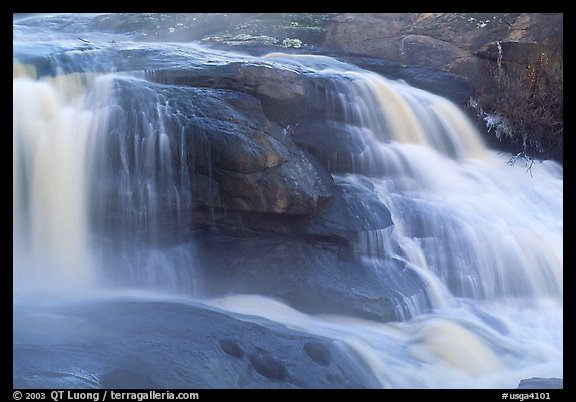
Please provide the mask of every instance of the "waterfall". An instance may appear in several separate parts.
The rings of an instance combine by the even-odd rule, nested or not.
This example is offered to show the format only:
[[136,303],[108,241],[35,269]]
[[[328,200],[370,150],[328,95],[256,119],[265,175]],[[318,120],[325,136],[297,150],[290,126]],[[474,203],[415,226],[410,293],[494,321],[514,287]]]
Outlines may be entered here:
[[562,168],[553,161],[538,162],[534,177],[521,166],[507,166],[505,158],[485,146],[479,132],[463,111],[447,99],[409,85],[320,56],[272,54],[266,57],[306,65],[312,65],[314,74],[329,77],[333,82],[328,95],[324,95],[324,109],[331,111],[329,118],[342,118],[350,133],[361,131],[366,152],[356,157],[354,173],[337,175],[339,181],[354,183],[361,175],[368,175],[377,188],[382,201],[392,212],[394,224],[393,235],[402,248],[394,252],[379,232],[362,234],[360,247],[365,250],[382,249],[408,262],[423,275],[439,278],[455,296],[492,299],[501,296],[549,296],[561,300],[563,285],[563,235],[562,228],[563,187]]
[[[185,214],[191,207],[192,179],[185,162],[188,150],[182,139],[176,145],[166,134],[165,126],[182,123],[178,113],[169,110],[166,99],[161,99],[145,89],[124,93],[132,78],[116,74],[98,75],[87,73],[74,73],[36,79],[33,68],[14,62],[13,191],[15,286],[71,290],[107,284],[121,284],[156,289],[180,290],[194,293],[195,280],[179,268],[192,262],[195,254],[189,248],[172,245],[166,248],[150,244],[160,243],[162,232],[168,230],[176,231],[189,223]],[[113,241],[101,240],[110,236],[111,230]],[[172,158],[182,161],[179,168]],[[29,278],[38,279],[31,284]]]
[[[402,248],[398,256],[414,265],[431,271],[444,282],[455,296],[492,299],[499,296],[549,296],[561,298],[563,285],[562,232],[562,179],[554,162],[542,162],[535,177],[530,176],[522,166],[507,167],[504,159],[483,145],[479,134],[464,113],[448,100],[399,82],[392,82],[374,73],[355,73],[348,92],[360,99],[375,99],[369,103],[354,102],[365,128],[373,134],[374,143],[371,149],[377,150],[385,168],[383,174],[373,178],[382,200],[392,211],[395,224],[394,233]],[[384,127],[374,125],[369,117],[379,112],[383,117]],[[551,206],[556,212],[538,210],[535,205]],[[354,180],[353,174],[347,180]]]
[[[563,377],[563,167],[553,161],[537,161],[528,168],[487,147],[476,127],[456,104],[435,94],[328,57],[278,54],[256,57],[219,52],[212,58],[210,50],[169,44],[108,44],[109,36],[96,37],[87,49],[74,47],[72,38],[55,51],[52,46],[55,36],[47,30],[37,46],[42,51],[36,59],[33,27],[20,33],[22,54],[13,61],[13,284],[15,300],[26,294],[85,295],[125,294],[134,289],[157,292],[154,297],[190,299],[242,320],[273,328],[287,328],[333,341],[360,361],[383,388],[473,388],[514,387],[523,377]],[[203,291],[212,284],[198,272],[218,272],[219,266],[199,267],[194,209],[200,204],[215,214],[209,133],[192,133],[191,122],[206,118],[194,106],[208,95],[154,81],[155,72],[145,72],[139,55],[154,57],[153,63],[186,63],[193,53],[199,64],[230,65],[243,62],[293,70],[307,79],[306,103],[320,110],[327,127],[358,145],[350,152],[335,153],[326,163],[337,189],[360,189],[353,212],[368,211],[375,201],[389,209],[393,226],[355,232],[349,249],[336,257],[362,261],[356,267],[370,272],[367,278],[393,293],[407,277],[421,279],[421,292],[388,294],[376,299],[351,286],[350,292],[368,304],[396,298],[397,306],[389,323],[346,314],[308,314],[268,295],[237,292],[234,283],[217,297],[205,297]],[[287,153],[278,151],[267,167],[272,170]],[[261,147],[282,148],[280,134]],[[229,229],[244,233],[242,220],[232,222]],[[220,259],[234,268],[243,261],[227,261],[224,248]],[[132,62],[137,66],[126,71],[113,71]],[[34,309],[34,303],[22,302],[21,310]],[[239,273],[259,277],[256,269]],[[295,267],[294,278],[305,278]],[[368,192],[374,199],[361,199]],[[90,69],[93,56],[97,67]],[[231,85],[224,76],[222,85]]]
[[28,286],[37,286],[58,287],[62,286],[83,287],[96,280],[95,276],[90,239],[88,200],[88,181],[85,173],[91,157],[93,137],[98,135],[105,110],[109,82],[106,77],[73,74],[68,77],[58,77],[42,81],[35,80],[29,70],[15,62],[14,67],[15,76],[13,90],[13,242],[15,287],[26,281]]
[[[355,173],[334,175],[341,182],[354,183],[358,175],[369,174],[383,203],[392,210],[394,225],[393,235],[401,247],[392,256],[405,260],[422,274],[424,269],[440,279],[456,296],[491,298],[496,296],[533,295],[562,296],[562,177],[553,161],[542,162],[534,167],[535,177],[531,177],[520,166],[507,167],[502,158],[486,148],[474,126],[454,104],[436,95],[364,71],[338,71],[331,100],[335,105],[326,105],[327,109],[344,110],[344,123],[350,131],[361,130],[368,151],[358,158]],[[193,172],[187,166],[189,146],[182,129],[186,124],[184,115],[171,107],[166,97],[123,77],[75,73],[37,80],[21,72],[23,66],[15,63],[13,152],[14,174],[14,228],[16,253],[55,269],[73,281],[87,281],[94,273],[90,242],[94,226],[114,225],[121,233],[119,239],[139,237],[159,239],[165,231],[177,232],[190,223],[187,213],[192,207]],[[366,250],[391,250],[390,246],[382,247],[389,234],[362,233],[359,248]],[[552,215],[534,205],[548,205]],[[181,132],[178,136],[166,134],[171,131]]]

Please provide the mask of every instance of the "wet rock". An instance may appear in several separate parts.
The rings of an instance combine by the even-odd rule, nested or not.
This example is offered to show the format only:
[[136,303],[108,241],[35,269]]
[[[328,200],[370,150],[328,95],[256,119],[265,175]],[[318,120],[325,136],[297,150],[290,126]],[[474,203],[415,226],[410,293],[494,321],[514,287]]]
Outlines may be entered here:
[[151,388],[156,388],[158,385],[146,374],[136,368],[132,369],[122,368],[116,368],[104,374],[100,377],[100,384],[103,388],[126,389]]
[[423,281],[415,272],[409,269],[400,261],[388,259],[377,260],[358,256],[349,246],[340,245],[332,239],[321,242],[298,237],[293,234],[282,235],[262,229],[251,231],[239,228],[219,232],[212,230],[198,232],[198,242],[197,269],[203,280],[203,294],[207,297],[219,297],[231,294],[258,294],[281,300],[292,307],[309,314],[337,314],[358,316],[383,322],[400,320],[410,315],[411,306],[406,303],[409,299],[425,311],[429,302]]
[[[57,388],[206,389],[231,389],[302,388],[313,389],[378,388],[380,384],[354,353],[336,344],[333,340],[289,329],[280,324],[261,319],[256,323],[231,314],[226,314],[201,304],[166,300],[132,299],[123,298],[118,300],[94,301],[74,305],[52,306],[45,322],[47,326],[60,329],[49,336],[45,335],[46,327],[38,328],[33,314],[21,314],[13,329],[16,341],[13,346],[14,363],[12,380],[14,388]],[[310,359],[303,348],[309,344],[322,344],[331,357],[330,366],[324,366]],[[70,321],[73,325],[62,326],[62,318]],[[323,352],[311,352],[320,357]]]
[[250,359],[251,366],[261,375],[272,380],[284,380],[288,375],[286,370],[283,364],[279,361],[271,357],[264,355],[252,355]]
[[533,378],[521,380],[517,389],[563,389],[563,379],[553,378],[549,378],[533,377]]
[[320,343],[311,341],[313,342],[308,342],[304,344],[303,348],[307,355],[314,361],[318,364],[322,366],[328,366],[331,362],[331,356],[329,351],[327,347]]
[[334,196],[323,210],[311,215],[304,230],[304,234],[325,238],[355,240],[358,233],[384,230],[393,226],[391,214],[386,206],[379,198],[373,185],[368,179],[358,176],[356,182],[338,181],[334,192]]
[[[104,176],[117,177],[119,172],[124,172],[126,180],[110,180],[103,176],[97,188],[104,193],[103,199],[112,200],[110,208],[125,207],[135,211],[148,211],[151,206],[113,186],[120,185],[131,176],[132,180],[157,192],[156,198],[163,204],[158,213],[177,216],[191,211],[171,212],[193,193],[195,201],[207,206],[239,211],[300,215],[313,213],[322,202],[331,197],[332,179],[322,166],[296,147],[282,129],[268,119],[262,110],[260,102],[253,95],[231,90],[190,87],[118,80],[114,85],[119,104],[114,113],[114,124],[99,140],[104,151],[102,159],[97,161]],[[178,197],[173,197],[175,188],[181,193]],[[151,97],[156,98],[158,103],[148,102]],[[117,194],[127,199],[118,201]],[[116,195],[108,197],[106,190]],[[157,104],[165,105],[158,111]],[[119,212],[118,217],[126,215]]]
[[220,346],[225,353],[233,357],[239,358],[243,358],[244,353],[243,349],[240,347],[236,341],[228,339],[224,339],[219,342]]

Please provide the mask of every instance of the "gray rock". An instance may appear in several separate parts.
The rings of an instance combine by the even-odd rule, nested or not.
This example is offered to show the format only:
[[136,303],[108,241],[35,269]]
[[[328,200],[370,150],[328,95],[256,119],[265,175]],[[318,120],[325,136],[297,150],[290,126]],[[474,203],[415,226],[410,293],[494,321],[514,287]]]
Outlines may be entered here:
[[90,302],[42,308],[43,326],[37,326],[38,315],[29,311],[17,311],[15,315],[13,353],[14,359],[12,384],[14,388],[43,388],[94,389],[98,388],[131,389],[171,389],[332,388],[378,388],[379,384],[370,371],[352,352],[333,340],[296,331],[263,319],[254,322],[195,303],[187,302],[126,299]]
[[553,378],[549,378],[533,377],[533,378],[521,380],[517,389],[563,389],[563,379]]
[[312,154],[317,157],[324,167],[332,173],[359,173],[362,166],[360,166],[361,157],[367,150],[367,144],[359,134],[359,131],[355,131],[339,122],[326,120],[322,121],[315,121],[299,126],[294,129],[294,139],[295,143]]
[[341,181],[336,185],[334,196],[324,209],[309,217],[303,234],[324,238],[335,239],[341,238],[350,241],[354,241],[359,233],[379,231],[388,228],[392,229],[393,223],[390,211],[380,200],[371,182],[358,175],[358,181],[354,183]]

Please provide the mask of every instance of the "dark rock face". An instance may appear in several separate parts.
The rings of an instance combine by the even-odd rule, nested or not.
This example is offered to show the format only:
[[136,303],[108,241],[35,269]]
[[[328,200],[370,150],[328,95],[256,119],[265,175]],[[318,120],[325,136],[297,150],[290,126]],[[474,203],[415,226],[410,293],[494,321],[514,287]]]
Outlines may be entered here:
[[[239,211],[302,215],[314,212],[320,203],[331,196],[333,182],[331,177],[311,155],[304,155],[281,128],[267,118],[258,99],[246,93],[231,90],[145,83],[117,80],[116,85],[116,96],[119,100],[119,109],[111,123],[110,136],[102,146],[106,147],[105,161],[112,177],[115,171],[127,170],[132,177],[143,175],[142,181],[153,179],[159,190],[169,182],[187,192],[185,186],[174,172],[188,177],[199,202],[207,206]],[[142,141],[144,150],[152,146],[158,153],[165,152],[171,155],[170,166],[162,166],[156,159],[130,146],[136,141]],[[155,111],[157,103],[149,99],[167,105],[163,113]],[[166,150],[156,143],[166,137]],[[154,128],[143,134],[141,128],[148,125]],[[122,134],[117,128],[118,124],[126,129]]]
[[328,120],[320,121],[317,120],[299,127],[295,129],[294,141],[301,147],[317,157],[326,168],[331,172],[338,173],[355,172],[355,159],[359,160],[361,155],[366,151],[367,145],[362,139],[358,131],[354,131],[338,122]]
[[341,238],[351,240],[359,233],[382,230],[394,227],[390,212],[384,204],[380,201],[372,183],[358,176],[358,181],[354,183],[342,182],[336,186],[334,197],[324,210],[316,214],[311,215],[304,230],[304,234],[329,239],[336,239]]
[[287,161],[280,166],[276,166],[264,171],[247,174],[239,174],[228,171],[220,171],[214,173],[215,180],[219,183],[222,189],[222,202],[216,204],[216,206],[252,212],[275,213],[285,213],[295,215],[306,215],[316,210],[320,202],[331,196],[331,182],[325,179],[325,175],[318,174],[314,166],[306,157],[299,156],[303,154],[295,150]]
[[314,243],[302,239],[263,232],[259,234],[213,233],[203,231],[198,234],[198,266],[202,267],[203,295],[209,297],[230,294],[260,294],[280,300],[300,310],[311,314],[326,313],[352,315],[380,321],[394,321],[410,315],[410,309],[406,300],[416,300],[425,310],[428,297],[424,284],[417,274],[396,260],[376,260],[359,258],[346,247],[327,243]]

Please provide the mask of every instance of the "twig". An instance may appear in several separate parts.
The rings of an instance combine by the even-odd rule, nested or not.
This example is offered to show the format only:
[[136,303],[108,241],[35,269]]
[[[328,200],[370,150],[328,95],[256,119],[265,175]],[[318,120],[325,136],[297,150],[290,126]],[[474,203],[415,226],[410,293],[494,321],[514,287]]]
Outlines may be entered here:
[[[532,167],[534,163],[534,159],[526,155],[525,151],[521,151],[511,157],[506,163],[513,167],[517,160],[521,157],[525,160],[528,167],[526,171],[526,173],[530,172],[531,177],[533,177],[532,171]],[[530,162],[529,164],[528,166],[528,162]]]
[[529,161],[530,159],[530,164],[527,170],[526,171],[526,172],[530,171],[531,178],[532,176],[533,178],[532,171],[532,167],[534,163],[534,160],[530,158]]

